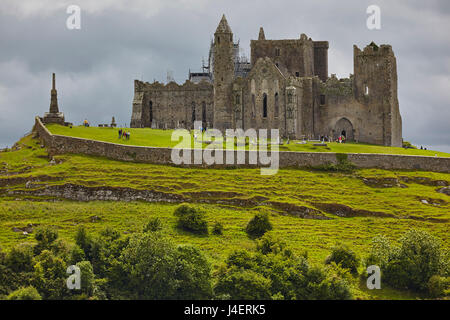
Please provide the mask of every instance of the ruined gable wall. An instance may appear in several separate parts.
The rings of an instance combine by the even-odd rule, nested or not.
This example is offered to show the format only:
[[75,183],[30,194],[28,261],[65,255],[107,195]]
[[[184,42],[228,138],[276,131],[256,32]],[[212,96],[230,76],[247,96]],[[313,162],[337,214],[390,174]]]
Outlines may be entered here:
[[[132,126],[134,121],[135,127],[150,127],[164,129],[168,129],[180,127],[189,129],[193,129],[193,111],[195,111],[195,120],[199,121],[206,120],[205,125],[211,127],[213,122],[213,87],[210,83],[203,82],[196,84],[186,81],[182,86],[172,82],[166,85],[156,82],[152,84],[146,83],[138,82],[135,91],[135,98],[133,104],[133,113]],[[203,117],[203,108],[205,108],[205,120]],[[150,116],[150,102],[152,107]]]
[[280,70],[286,69],[287,73],[294,76],[298,73],[300,77],[309,76],[314,76],[314,48],[313,41],[304,37],[303,39],[283,40],[251,40],[251,62],[253,66],[259,58],[269,57],[273,62],[279,66]]
[[[242,87],[244,111],[244,129],[253,128],[257,129],[264,128],[268,129],[275,128],[280,129],[280,134],[284,136],[285,122],[285,89],[286,85],[284,77],[269,58],[265,58],[259,60],[253,68],[247,78],[235,82],[234,93],[238,87]],[[267,94],[267,117],[263,117],[263,106],[264,94]],[[278,98],[278,115],[275,106],[276,101],[275,94]],[[255,96],[254,100],[255,102],[253,107],[253,95]],[[235,104],[235,99],[232,100]]]

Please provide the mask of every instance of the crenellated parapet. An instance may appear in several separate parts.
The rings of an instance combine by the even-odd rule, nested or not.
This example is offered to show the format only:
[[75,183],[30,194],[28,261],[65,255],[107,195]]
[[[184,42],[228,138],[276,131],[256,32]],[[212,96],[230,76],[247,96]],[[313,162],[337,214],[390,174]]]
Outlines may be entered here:
[[135,92],[151,91],[155,90],[156,91],[184,91],[207,90],[212,90],[213,86],[212,84],[206,81],[202,81],[198,83],[194,83],[188,80],[186,80],[183,84],[179,84],[173,81],[166,84],[156,81],[152,83],[139,81],[140,80],[135,80]]

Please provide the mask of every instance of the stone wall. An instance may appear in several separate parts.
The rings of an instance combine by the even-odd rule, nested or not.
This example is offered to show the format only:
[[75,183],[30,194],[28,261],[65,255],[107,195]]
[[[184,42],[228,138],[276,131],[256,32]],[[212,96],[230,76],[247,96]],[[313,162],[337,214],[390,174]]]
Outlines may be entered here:
[[[51,134],[42,123],[39,117],[36,117],[34,130],[39,136],[51,155],[70,153],[81,154],[106,157],[114,160],[140,162],[156,164],[172,164],[171,158],[172,148],[166,148],[131,146],[90,140],[85,139]],[[450,158],[419,156],[378,154],[348,154],[348,160],[360,168],[400,169],[405,170],[420,170],[442,172],[450,173]],[[279,168],[316,166],[337,162],[335,153],[307,152],[288,152],[279,152]],[[252,167],[262,167],[266,166],[258,163]],[[249,152],[246,152],[246,159],[245,163],[248,163]],[[208,167],[206,164],[199,165],[191,165]],[[215,165],[215,167],[222,167],[227,165]],[[248,165],[237,165],[240,166],[250,166]],[[236,160],[236,150],[234,155]]]

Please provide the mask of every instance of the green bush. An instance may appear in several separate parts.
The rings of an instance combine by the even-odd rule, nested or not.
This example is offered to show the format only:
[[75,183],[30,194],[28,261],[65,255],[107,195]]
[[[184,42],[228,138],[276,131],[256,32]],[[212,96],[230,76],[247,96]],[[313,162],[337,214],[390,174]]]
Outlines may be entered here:
[[42,300],[42,298],[38,291],[34,288],[34,287],[31,286],[27,287],[23,287],[9,294],[7,297],[8,300]]
[[93,294],[94,288],[95,276],[93,270],[92,264],[88,261],[82,261],[75,264],[80,268],[81,280],[81,292],[87,295],[87,296],[91,296]]
[[38,227],[35,231],[35,236],[34,236],[37,242],[37,244],[35,247],[35,252],[37,255],[43,251],[44,250],[50,250],[52,249],[52,245],[58,238],[58,233],[56,229],[48,227]]
[[118,292],[118,296],[128,299],[207,299],[211,298],[210,267],[206,259],[200,251],[192,247],[177,247],[169,240],[158,233],[151,232],[132,235],[127,245],[120,256],[112,266],[112,271],[109,275],[110,282]]
[[214,290],[217,297],[228,296],[232,299],[284,299],[288,300],[297,299],[348,299],[352,298],[351,289],[352,278],[348,270],[332,263],[325,268],[310,267],[305,254],[304,256],[286,255],[286,249],[279,253],[275,250],[267,254],[249,252],[245,250],[239,250],[232,253],[226,260],[226,264],[220,267],[217,273],[218,280]]
[[450,278],[446,277],[442,277],[437,275],[433,275],[430,279],[427,284],[428,293],[431,297],[436,298],[438,298],[448,294],[449,293],[450,285]]
[[57,257],[56,258],[51,251],[43,250],[40,255],[36,257],[36,263],[34,266],[34,273],[32,282],[34,287],[39,291],[44,299],[61,299],[69,293],[66,284],[67,275],[66,272],[66,265],[63,260]]
[[265,233],[273,229],[272,225],[269,220],[268,214],[264,212],[259,212],[251,219],[247,225],[246,230],[247,234],[252,237],[261,237]]
[[268,232],[262,236],[260,240],[257,240],[256,247],[257,245],[257,250],[263,254],[276,253],[281,253],[286,247],[286,243],[277,237],[272,234],[272,232]]
[[222,235],[223,233],[224,228],[222,224],[220,222],[216,222],[214,226],[213,227],[212,234],[218,235]]
[[83,250],[77,245],[74,245],[71,251],[69,260],[72,265],[85,260],[85,254]]
[[270,286],[271,288],[271,281],[262,275],[250,270],[242,270],[234,268],[219,278],[219,280],[215,287],[215,293],[218,295],[228,295],[233,300],[267,300],[271,299]]
[[406,232],[401,238],[398,247],[391,245],[385,238],[379,237],[372,242],[372,248],[369,256],[366,261],[366,264],[376,264],[381,268],[383,280],[394,288],[403,289],[407,289],[424,292],[429,291],[429,282],[431,278],[436,275],[445,277],[448,264],[448,257],[442,249],[440,241],[427,232],[414,229]]
[[144,226],[143,230],[144,234],[146,232],[154,232],[162,230],[163,228],[161,219],[158,217],[154,217],[150,218],[145,226]]
[[33,253],[33,247],[29,244],[19,244],[10,249],[8,253],[5,258],[5,265],[13,271],[16,272],[29,272],[33,270],[33,264],[32,262],[34,254]]
[[354,251],[347,246],[342,244],[340,244],[332,248],[331,253],[325,260],[325,264],[329,264],[333,262],[345,269],[349,269],[352,273],[356,274],[358,271],[359,263],[360,263],[359,259]]
[[178,219],[178,227],[184,230],[200,234],[208,234],[208,225],[203,212],[201,212],[192,207],[185,204],[181,204],[174,212],[174,214]]

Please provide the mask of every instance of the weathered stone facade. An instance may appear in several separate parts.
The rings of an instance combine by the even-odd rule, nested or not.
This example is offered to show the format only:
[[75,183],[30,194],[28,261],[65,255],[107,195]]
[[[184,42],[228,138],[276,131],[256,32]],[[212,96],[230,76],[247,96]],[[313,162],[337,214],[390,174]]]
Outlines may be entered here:
[[215,33],[206,73],[196,73],[182,85],[171,82],[166,85],[156,82],[151,84],[135,80],[135,91],[131,127],[174,128],[193,128],[194,121],[202,121],[203,127],[223,130],[229,128],[279,129],[282,136],[294,139],[318,139],[323,136],[335,139],[342,134],[347,140],[391,146],[402,146],[402,125],[397,96],[396,60],[391,46],[371,44],[362,50],[354,46],[354,75],[344,79],[337,79],[335,75],[328,76],[328,41],[313,41],[303,33],[299,39],[281,40],[267,40],[263,28],[259,33],[258,40],[251,40],[251,63],[242,62],[235,57],[238,44],[234,43],[231,29],[223,15]]

